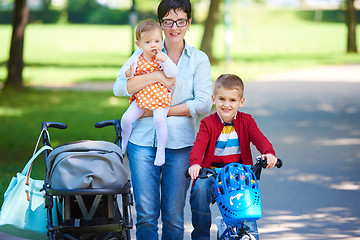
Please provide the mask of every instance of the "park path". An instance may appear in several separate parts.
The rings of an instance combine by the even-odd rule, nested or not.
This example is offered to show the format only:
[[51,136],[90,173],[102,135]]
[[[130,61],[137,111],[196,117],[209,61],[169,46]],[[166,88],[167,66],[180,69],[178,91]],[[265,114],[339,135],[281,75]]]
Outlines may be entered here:
[[[280,169],[264,170],[260,183],[262,200],[263,216],[258,222],[262,240],[313,240],[317,239],[360,240],[360,177],[359,172],[360,164],[360,65],[347,65],[345,66],[327,66],[268,75],[260,77],[255,81],[245,83],[245,105],[242,110],[252,114],[256,120],[260,128],[273,144],[278,156],[284,160],[284,166]],[[190,240],[191,224],[191,214],[187,200],[185,211],[185,240]],[[87,85],[83,84],[81,88],[89,90],[112,89],[112,83],[96,85],[92,84]],[[0,233],[0,240],[19,240]],[[217,208],[213,205],[213,218],[220,214]],[[211,240],[216,239],[215,227],[213,224]],[[134,230],[132,231],[133,240],[135,238]]]

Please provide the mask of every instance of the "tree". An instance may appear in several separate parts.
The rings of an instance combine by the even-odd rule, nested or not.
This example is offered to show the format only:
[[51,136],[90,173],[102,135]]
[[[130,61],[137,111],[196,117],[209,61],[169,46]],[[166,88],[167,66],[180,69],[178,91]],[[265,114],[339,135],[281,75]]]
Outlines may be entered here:
[[214,33],[216,24],[219,18],[219,9],[220,1],[222,0],[211,0],[209,9],[208,16],[205,23],[205,28],[202,40],[200,49],[205,52],[208,56],[211,62],[214,62],[215,58],[213,57],[212,50],[212,46]]
[[356,25],[357,21],[356,14],[357,14],[354,6],[354,0],[347,0],[347,26],[348,30],[347,41],[347,52],[350,53],[355,53],[357,52],[356,37]]
[[8,75],[7,79],[5,83],[5,88],[12,87],[17,89],[21,89],[23,85],[22,79],[23,65],[24,65],[23,60],[24,33],[28,18],[29,13],[27,5],[27,0],[16,0],[15,3],[13,21],[13,29],[11,42],[9,59],[8,64]]

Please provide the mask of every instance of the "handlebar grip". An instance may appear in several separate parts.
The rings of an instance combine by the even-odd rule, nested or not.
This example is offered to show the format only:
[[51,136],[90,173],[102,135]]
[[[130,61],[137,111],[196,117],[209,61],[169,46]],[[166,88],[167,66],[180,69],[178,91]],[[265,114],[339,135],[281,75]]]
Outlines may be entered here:
[[[274,165],[278,168],[281,168],[283,166],[283,162],[282,160],[278,158],[276,164]],[[263,169],[267,168],[267,160],[262,160],[261,164],[262,168],[265,168]]]
[[116,120],[105,120],[107,121],[102,121],[95,124],[95,127],[98,128],[102,128],[104,127],[113,125],[114,127],[116,124]]
[[[201,168],[199,174],[198,178],[205,179],[212,175],[216,176],[216,174],[215,170],[214,170],[210,168]],[[186,178],[190,178],[190,173],[189,175],[188,170],[186,170],[185,173],[184,172]]]
[[47,130],[49,128],[66,129],[68,127],[65,123],[57,122],[44,122],[46,121],[42,122],[42,130]]

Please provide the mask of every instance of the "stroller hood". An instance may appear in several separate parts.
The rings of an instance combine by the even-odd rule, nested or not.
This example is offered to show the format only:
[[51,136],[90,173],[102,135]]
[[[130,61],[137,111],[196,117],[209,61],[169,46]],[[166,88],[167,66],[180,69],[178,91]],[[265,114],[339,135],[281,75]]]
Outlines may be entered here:
[[87,140],[83,141],[68,143],[55,148],[49,155],[46,161],[47,173],[47,178],[51,188],[56,189],[78,189],[101,188],[109,188],[113,189],[122,188],[128,180],[127,170],[123,164],[123,158],[120,147],[113,143],[104,141],[94,141]]

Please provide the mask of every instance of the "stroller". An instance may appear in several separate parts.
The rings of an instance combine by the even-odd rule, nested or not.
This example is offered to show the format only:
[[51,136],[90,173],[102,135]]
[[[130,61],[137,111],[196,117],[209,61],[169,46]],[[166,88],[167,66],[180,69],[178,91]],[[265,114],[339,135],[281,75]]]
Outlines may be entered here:
[[[133,200],[130,181],[123,163],[123,157],[120,146],[121,138],[120,120],[116,119],[96,123],[94,127],[99,128],[114,125],[116,133],[115,144],[110,142],[85,140],[63,144],[50,151],[45,152],[46,173],[43,190],[47,212],[47,219],[48,239],[69,239],[74,240],[78,239],[105,240],[112,239],[131,240],[130,231],[133,227],[131,215],[131,207]],[[43,122],[41,138],[44,145],[50,146],[48,128],[67,129],[67,124],[54,122]],[[53,214],[53,207],[57,215]]]

